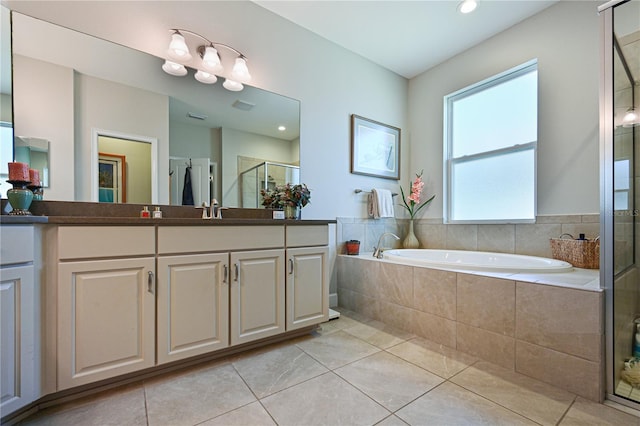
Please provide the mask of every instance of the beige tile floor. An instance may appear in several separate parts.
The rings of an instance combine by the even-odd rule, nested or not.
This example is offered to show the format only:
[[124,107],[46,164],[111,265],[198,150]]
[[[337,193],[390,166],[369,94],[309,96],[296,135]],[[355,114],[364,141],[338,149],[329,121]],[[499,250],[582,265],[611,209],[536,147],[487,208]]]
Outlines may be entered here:
[[456,351],[342,310],[342,317],[325,324],[313,334],[149,380],[42,411],[20,423],[24,425],[226,425],[536,425],[640,425],[640,418],[604,405],[594,403],[562,390]]

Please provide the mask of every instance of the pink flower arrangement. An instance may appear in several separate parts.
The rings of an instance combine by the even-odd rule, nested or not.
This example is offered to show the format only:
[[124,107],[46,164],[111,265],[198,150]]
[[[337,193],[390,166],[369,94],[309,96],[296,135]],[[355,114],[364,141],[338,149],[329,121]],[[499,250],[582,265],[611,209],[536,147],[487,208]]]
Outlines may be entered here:
[[415,215],[424,207],[430,203],[435,197],[435,195],[425,201],[421,204],[420,200],[422,191],[424,187],[424,183],[422,179],[423,170],[420,174],[416,174],[415,179],[411,183],[409,195],[406,196],[401,186],[400,189],[402,195],[403,207],[406,208],[409,213],[411,219],[414,219]]

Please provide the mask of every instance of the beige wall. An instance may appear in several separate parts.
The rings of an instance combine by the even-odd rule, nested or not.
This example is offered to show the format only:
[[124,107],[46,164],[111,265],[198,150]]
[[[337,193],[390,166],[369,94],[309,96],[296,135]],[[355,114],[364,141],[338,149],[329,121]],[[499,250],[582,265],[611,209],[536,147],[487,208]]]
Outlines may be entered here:
[[[407,80],[282,18],[251,2],[246,1],[220,2],[35,2],[8,2],[9,7],[35,17],[159,56],[166,54],[167,28],[176,26],[194,30],[240,49],[248,57],[254,86],[300,100],[301,112],[300,160],[302,179],[313,191],[313,202],[305,208],[304,217],[325,219],[340,216],[362,216],[366,210],[361,198],[353,195],[353,188],[381,187],[396,188],[396,182],[351,174],[349,170],[350,157],[350,114],[357,114],[407,130]],[[193,29],[193,14],[215,16],[215,25]],[[404,176],[408,178],[410,171],[404,165],[408,161],[410,137],[403,141],[402,159]],[[124,66],[129,66],[133,58],[92,58],[94,64],[117,60]],[[149,81],[160,78],[154,74],[144,77]],[[173,78],[170,84],[180,84]]]
[[50,141],[50,185],[45,191],[45,199],[65,201],[73,201],[76,176],[73,165],[75,155],[73,147],[74,133],[74,98],[73,94],[74,80],[73,70],[63,67],[21,56],[15,54],[13,63],[14,69],[14,93],[21,93],[14,97],[14,110],[15,114],[14,129],[15,135],[42,138]]
[[411,80],[409,87],[409,117],[411,140],[411,153],[408,169],[412,172],[423,170],[427,181],[426,192],[438,194],[432,205],[426,211],[425,217],[441,218],[443,214],[443,96],[531,60],[537,58],[539,82],[537,185],[537,207],[539,215],[590,214],[599,212],[599,92],[598,57],[599,35],[597,2],[561,2],[522,22]]
[[[76,200],[91,200],[91,154],[92,130],[97,129],[118,134],[126,134],[135,137],[157,139],[157,157],[160,164],[168,164],[169,142],[168,115],[168,100],[167,96],[76,73],[76,97],[77,101],[76,118],[76,140],[75,144],[76,158]],[[158,190],[159,201],[163,204],[168,204],[168,185],[159,185]],[[158,171],[158,182],[166,182],[166,167]],[[122,105],[135,105],[135,108],[123,108]]]

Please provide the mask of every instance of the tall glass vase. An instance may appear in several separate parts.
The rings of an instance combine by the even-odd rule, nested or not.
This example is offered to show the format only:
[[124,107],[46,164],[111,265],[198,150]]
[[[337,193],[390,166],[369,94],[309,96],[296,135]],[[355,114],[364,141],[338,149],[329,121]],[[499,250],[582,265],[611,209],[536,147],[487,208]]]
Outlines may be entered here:
[[408,249],[418,249],[420,244],[419,241],[415,235],[414,230],[414,220],[410,218],[409,223],[409,227],[408,232],[402,243],[403,248]]
[[285,205],[284,207],[285,219],[292,219],[296,220],[299,219],[300,215],[300,207],[298,206]]

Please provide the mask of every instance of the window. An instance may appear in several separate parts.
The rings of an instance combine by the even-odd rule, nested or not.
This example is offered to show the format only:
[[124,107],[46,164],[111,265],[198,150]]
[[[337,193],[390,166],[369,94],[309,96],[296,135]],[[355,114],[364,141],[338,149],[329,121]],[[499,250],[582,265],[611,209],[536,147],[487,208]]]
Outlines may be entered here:
[[498,75],[444,97],[445,119],[444,127],[445,217],[446,222],[526,222],[535,220],[536,208],[537,91],[537,61],[534,60]]

